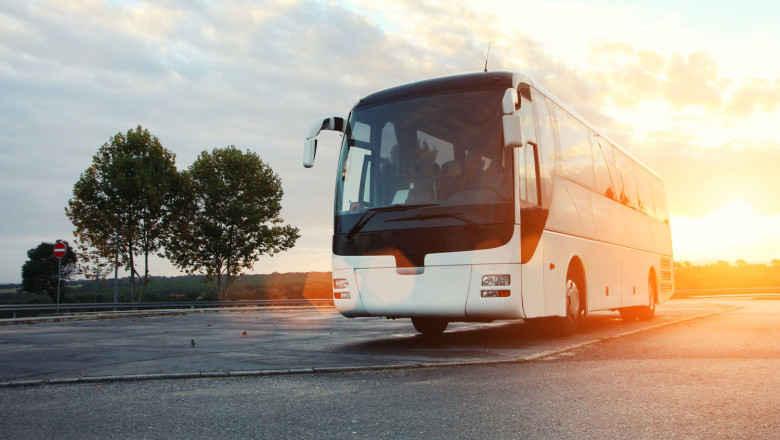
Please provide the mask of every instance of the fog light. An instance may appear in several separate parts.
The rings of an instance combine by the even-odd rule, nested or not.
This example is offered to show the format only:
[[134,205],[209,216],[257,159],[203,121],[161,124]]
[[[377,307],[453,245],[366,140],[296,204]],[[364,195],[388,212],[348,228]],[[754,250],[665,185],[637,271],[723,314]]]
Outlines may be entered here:
[[510,296],[510,291],[508,290],[482,290],[481,293],[481,297],[484,298],[505,298]]
[[510,286],[510,275],[487,275],[482,277],[482,286]]
[[350,299],[351,297],[350,293],[348,292],[334,292],[334,299]]
[[349,286],[348,281],[345,279],[334,279],[333,282],[333,286],[334,290],[343,290],[348,288]]

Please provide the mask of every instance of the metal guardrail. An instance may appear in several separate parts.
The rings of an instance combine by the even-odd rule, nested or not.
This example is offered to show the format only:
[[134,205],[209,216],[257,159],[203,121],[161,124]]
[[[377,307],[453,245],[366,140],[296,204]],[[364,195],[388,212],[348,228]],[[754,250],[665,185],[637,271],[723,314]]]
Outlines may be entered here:
[[69,313],[73,311],[100,311],[175,309],[231,308],[250,307],[304,306],[333,306],[333,299],[277,299],[273,300],[221,301],[223,302],[209,301],[185,302],[152,302],[130,303],[79,303],[49,304],[0,305],[0,315],[10,314],[15,315],[22,312],[28,312],[55,311],[59,309],[60,313]]

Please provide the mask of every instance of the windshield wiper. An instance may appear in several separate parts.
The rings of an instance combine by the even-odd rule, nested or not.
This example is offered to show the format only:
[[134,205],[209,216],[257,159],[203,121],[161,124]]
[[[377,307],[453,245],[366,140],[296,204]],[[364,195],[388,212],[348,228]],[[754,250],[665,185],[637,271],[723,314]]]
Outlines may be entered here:
[[435,203],[431,203],[429,204],[399,205],[401,204],[372,208],[365,211],[356,224],[349,230],[345,236],[345,238],[349,240],[363,228],[377,213],[384,212],[399,212],[414,209],[439,205]]
[[480,231],[484,231],[487,227],[485,225],[465,217],[460,214],[462,213],[448,213],[444,212],[446,213],[441,213],[425,215],[421,215],[419,214],[414,216],[395,219],[387,220],[388,222],[397,221],[411,221],[418,220],[422,221],[431,219],[444,218],[453,218],[463,222],[470,226],[477,227]]

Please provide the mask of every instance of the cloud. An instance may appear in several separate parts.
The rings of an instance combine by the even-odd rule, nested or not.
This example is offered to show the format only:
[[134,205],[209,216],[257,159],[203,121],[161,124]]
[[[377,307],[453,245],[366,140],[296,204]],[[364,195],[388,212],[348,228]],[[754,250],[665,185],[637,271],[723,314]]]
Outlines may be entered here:
[[780,106],[780,77],[773,80],[765,79],[753,79],[743,82],[737,90],[732,95],[726,108],[726,113],[732,115],[742,118],[747,118],[752,114],[760,112],[767,113],[775,112]]
[[[53,1],[7,2],[0,9],[0,201],[4,214],[0,220],[0,281],[16,280],[26,251],[44,240],[69,239],[72,228],[63,213],[73,185],[99,147],[113,135],[141,124],[177,155],[177,167],[186,168],[202,150],[231,145],[256,151],[282,178],[285,191],[283,217],[303,230],[297,248],[272,259],[278,265],[323,259],[321,269],[328,268],[334,172],[341,137],[331,132],[322,136],[315,169],[301,168],[302,138],[316,117],[345,116],[357,99],[379,89],[428,78],[483,68],[488,42],[492,41],[489,70],[523,70],[666,177],[673,212],[696,214],[718,205],[718,197],[759,193],[761,179],[776,187],[779,182],[770,172],[780,146],[769,141],[780,102],[780,78],[729,78],[712,51],[678,48],[671,51],[637,43],[630,31],[645,17],[634,7],[609,8],[572,4],[563,26],[551,27],[545,19],[562,6],[538,2],[473,5],[467,2],[279,1],[219,1]],[[740,197],[758,210],[777,212],[773,201],[758,204],[748,197]],[[755,140],[756,115],[765,115],[763,142]],[[645,113],[648,102],[664,111]],[[597,29],[598,39],[586,32]],[[703,145],[715,148],[700,152]]]
[[[26,251],[41,241],[70,237],[72,227],[63,214],[73,185],[101,144],[113,135],[141,124],[177,155],[177,167],[186,168],[202,150],[231,145],[256,151],[282,178],[285,192],[283,218],[302,229],[303,236],[289,257],[276,256],[275,261],[310,261],[306,248],[330,249],[330,233],[323,233],[332,223],[333,172],[340,142],[338,135],[324,136],[316,169],[304,170],[301,165],[303,135],[315,118],[334,115],[345,116],[357,99],[375,90],[448,72],[434,61],[435,50],[385,32],[373,21],[334,4],[311,1],[194,3],[185,1],[109,3],[87,1],[77,4],[57,2],[18,3],[2,8],[0,21],[0,86],[5,94],[0,103],[0,201],[3,207],[2,237],[3,254],[1,280],[16,280]],[[319,269],[327,268],[330,260],[324,259]]]
[[663,101],[669,105],[669,109],[685,116],[685,110],[697,106],[707,118],[716,117],[731,120],[738,119],[743,120],[760,113],[771,113],[780,108],[780,78],[730,78],[721,74],[721,68],[707,52],[682,53],[676,52],[666,55],[659,51],[643,49],[623,43],[611,41],[594,43],[591,47],[591,60],[596,68],[587,73],[588,81],[595,84],[602,83],[608,85],[601,88],[603,102],[618,108],[636,108],[648,101]]
[[635,107],[646,100],[664,100],[676,110],[680,110],[690,106],[699,106],[709,109],[719,109],[723,106],[724,93],[731,80],[720,77],[718,66],[708,54],[699,52],[684,54],[678,52],[668,55],[618,42],[601,42],[591,46],[593,64],[600,67],[588,75],[593,82],[606,82],[610,87],[604,89],[606,101],[617,107]]
[[758,215],[780,215],[780,200],[776,195],[776,188],[780,187],[780,176],[775,169],[780,161],[780,143],[728,142],[716,147],[704,148],[698,147],[696,137],[680,131],[657,131],[649,134],[646,139],[646,147],[642,152],[642,159],[664,178],[672,215],[688,217],[703,217],[732,201],[741,201],[750,205]]

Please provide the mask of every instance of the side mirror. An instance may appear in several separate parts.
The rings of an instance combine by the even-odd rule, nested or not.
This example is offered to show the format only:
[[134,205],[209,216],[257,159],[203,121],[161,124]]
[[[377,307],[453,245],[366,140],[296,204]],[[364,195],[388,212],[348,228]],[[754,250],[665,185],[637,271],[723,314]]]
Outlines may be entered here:
[[502,118],[504,145],[507,148],[511,148],[522,147],[524,143],[523,141],[521,125],[521,117],[516,110],[519,99],[516,89],[510,88],[505,91],[502,101],[502,111],[504,114]]
[[507,148],[515,148],[524,146],[521,125],[521,115],[515,114],[513,115],[505,115],[502,117],[504,141],[504,146]]
[[310,169],[313,165],[316,153],[317,142],[316,137],[322,130],[328,130],[344,132],[345,128],[345,122],[343,118],[337,117],[330,117],[315,122],[310,128],[309,133],[306,139],[304,146],[303,166]]
[[313,123],[308,134],[307,139],[315,138],[322,130],[330,130],[335,131],[344,132],[345,126],[344,119],[339,117],[329,117],[331,118],[326,118],[321,121],[317,121]]
[[519,99],[516,89],[510,88],[505,91],[504,96],[502,100],[502,110],[505,115],[512,115],[516,113],[517,106]]
[[312,138],[306,140],[304,146],[303,161],[303,165],[305,168],[309,168],[313,167],[315,157],[316,153],[317,143],[317,139]]

